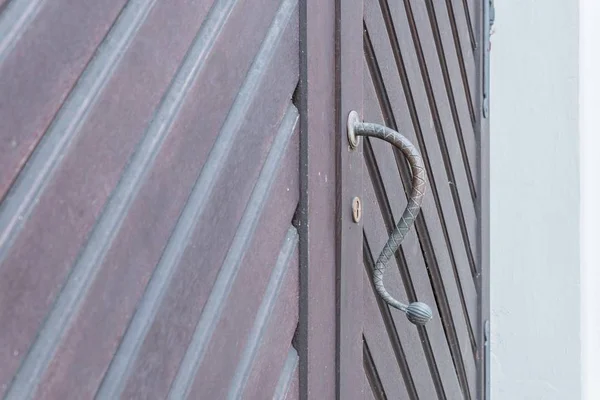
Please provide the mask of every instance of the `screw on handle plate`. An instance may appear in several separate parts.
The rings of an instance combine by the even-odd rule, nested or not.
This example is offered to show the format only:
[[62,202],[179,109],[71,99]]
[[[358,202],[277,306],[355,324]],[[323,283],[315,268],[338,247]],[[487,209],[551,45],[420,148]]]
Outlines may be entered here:
[[388,263],[398,249],[404,238],[412,226],[419,212],[426,187],[426,174],[422,158],[416,147],[406,138],[398,132],[384,126],[377,124],[361,122],[357,111],[351,111],[348,117],[348,138],[351,148],[356,148],[359,143],[359,136],[368,136],[382,139],[398,148],[408,160],[411,168],[412,176],[412,188],[408,203],[396,227],[391,234],[376,262],[373,272],[374,285],[379,296],[389,305],[406,313],[407,319],[415,325],[425,325],[433,316],[431,308],[427,304],[420,302],[414,302],[407,305],[398,301],[389,294],[383,285],[383,276]]

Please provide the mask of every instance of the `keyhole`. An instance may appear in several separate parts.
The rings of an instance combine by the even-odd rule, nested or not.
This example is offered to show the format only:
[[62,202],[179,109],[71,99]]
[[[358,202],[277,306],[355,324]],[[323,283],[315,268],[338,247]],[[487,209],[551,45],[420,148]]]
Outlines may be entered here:
[[352,201],[353,222],[357,223],[360,221],[362,214],[362,207],[360,199],[357,197],[353,197],[355,198]]

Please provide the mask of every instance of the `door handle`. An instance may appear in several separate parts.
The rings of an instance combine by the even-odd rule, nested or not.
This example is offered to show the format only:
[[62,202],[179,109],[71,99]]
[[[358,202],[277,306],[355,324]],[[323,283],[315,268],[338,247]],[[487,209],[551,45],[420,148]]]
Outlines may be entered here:
[[426,188],[426,173],[422,158],[418,150],[409,140],[399,133],[387,127],[378,124],[361,122],[357,111],[351,111],[348,118],[347,131],[349,143],[353,149],[359,145],[359,136],[368,136],[384,140],[399,149],[409,162],[412,174],[412,187],[407,206],[379,256],[373,270],[373,279],[375,288],[379,296],[389,305],[404,312],[410,322],[416,325],[425,325],[432,317],[432,310],[427,304],[420,302],[413,302],[407,305],[400,302],[390,295],[384,286],[383,277],[388,263],[398,249],[404,238],[412,226],[420,210],[421,204]]

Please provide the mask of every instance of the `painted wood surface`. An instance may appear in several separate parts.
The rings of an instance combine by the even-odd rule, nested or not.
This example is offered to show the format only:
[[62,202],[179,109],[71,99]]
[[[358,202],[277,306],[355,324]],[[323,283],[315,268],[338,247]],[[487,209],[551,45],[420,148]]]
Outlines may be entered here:
[[0,115],[3,121],[0,131],[0,277],[0,351],[4,361],[0,369],[0,394],[8,398],[80,399],[151,398],[257,398],[285,391],[282,396],[299,396],[297,358],[279,388],[288,354],[298,354],[292,342],[298,321],[298,232],[293,223],[299,200],[299,111],[292,98],[299,79],[299,6],[296,0],[180,0],[82,1],[13,1],[0,5],[0,32],[7,33],[0,41]]
[[[442,1],[392,1],[365,0],[363,28],[364,72],[364,121],[385,125],[400,132],[418,147],[424,159],[429,181],[421,212],[412,230],[405,239],[385,277],[386,287],[395,297],[408,302],[422,301],[433,307],[434,319],[423,328],[412,326],[402,313],[388,307],[375,296],[371,285],[364,285],[365,308],[378,312],[380,317],[368,319],[381,328],[365,328],[363,362],[367,381],[375,398],[404,398],[477,399],[481,380],[481,312],[487,290],[481,283],[482,260],[480,256],[481,215],[481,158],[479,116],[480,99],[476,96],[481,75],[477,69],[476,49],[470,38],[478,28],[470,23],[478,9],[467,9],[476,2]],[[411,174],[403,155],[386,143],[375,139],[365,139],[363,147],[365,170],[363,193],[365,198],[364,251],[365,270],[369,271],[404,209],[410,189]],[[404,382],[401,389],[389,376],[390,370]],[[382,348],[381,337],[390,343]],[[384,329],[377,337],[373,329]],[[391,351],[395,357],[380,353]]]
[[[482,390],[483,321],[488,315],[487,163],[488,123],[480,118],[481,8],[477,0],[335,0],[108,0],[103,2],[63,0],[0,0],[0,358],[0,396],[10,399],[137,399],[187,398],[302,399],[478,399]],[[345,118],[356,109],[365,121],[383,124],[401,132],[421,150],[430,182],[421,213],[385,276],[386,287],[400,300],[428,302],[435,317],[425,328],[417,328],[375,296],[369,272],[406,204],[411,175],[403,155],[382,141],[364,138],[358,150],[348,149]],[[357,224],[352,219],[352,197],[362,198],[362,218]]]

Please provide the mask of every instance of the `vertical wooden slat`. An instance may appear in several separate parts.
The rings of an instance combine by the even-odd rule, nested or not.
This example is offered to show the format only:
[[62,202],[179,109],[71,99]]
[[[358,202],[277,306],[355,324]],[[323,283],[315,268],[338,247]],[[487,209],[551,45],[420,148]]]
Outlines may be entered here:
[[301,197],[300,256],[300,319],[296,342],[299,355],[299,399],[332,399],[336,397],[336,240],[336,220],[335,211],[337,182],[336,167],[335,61],[335,22],[336,14],[335,1],[302,0],[304,16],[301,20],[301,76],[300,108],[301,149],[301,189],[306,191],[306,198]]
[[357,399],[363,397],[362,377],[363,373],[359,362],[362,358],[362,325],[363,287],[361,258],[362,250],[362,220],[357,223],[352,220],[352,199],[362,194],[362,165],[361,148],[350,150],[347,135],[347,122],[350,111],[355,110],[362,116],[362,82],[363,78],[362,45],[362,31],[363,7],[362,0],[356,0],[349,2],[338,0],[336,4],[336,32],[337,48],[336,65],[338,73],[336,77],[337,103],[336,112],[337,122],[335,132],[337,143],[336,153],[337,161],[337,230],[338,240],[337,244],[338,294],[338,344],[337,365],[338,399]]

